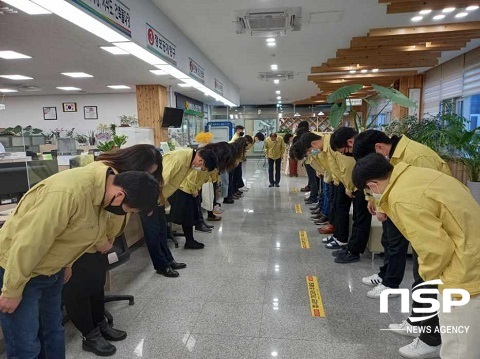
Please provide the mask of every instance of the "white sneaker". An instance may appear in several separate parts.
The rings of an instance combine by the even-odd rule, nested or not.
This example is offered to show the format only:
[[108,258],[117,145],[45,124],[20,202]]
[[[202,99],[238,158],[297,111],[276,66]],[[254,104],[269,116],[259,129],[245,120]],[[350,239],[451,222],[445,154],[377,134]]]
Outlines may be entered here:
[[362,279],[362,283],[366,285],[373,286],[377,286],[377,285],[382,283],[383,279],[377,274],[373,274],[373,275],[367,277],[363,277]]
[[306,192],[304,193],[305,199],[308,199],[310,196],[310,192]]
[[416,338],[412,343],[403,347],[399,348],[399,354],[404,358],[440,358],[440,353],[441,345],[435,346],[430,346],[425,343],[418,338]]
[[[373,298],[375,299],[380,298],[380,294],[385,290],[390,289],[392,288],[387,287],[382,284],[378,284],[377,286],[368,292],[367,291],[367,295],[369,298]],[[397,297],[401,294],[398,293],[394,293],[396,294],[391,294],[390,297]]]
[[333,238],[333,235],[326,237],[322,239],[323,244],[324,243],[328,243],[332,242],[336,240],[334,236]]
[[390,324],[389,327],[390,331],[404,336],[417,337],[418,337],[419,333],[419,331],[417,327],[412,325],[406,320],[405,319],[402,323],[398,324]]
[[249,188],[248,188],[244,186],[244,187],[237,189],[243,192],[248,192]]

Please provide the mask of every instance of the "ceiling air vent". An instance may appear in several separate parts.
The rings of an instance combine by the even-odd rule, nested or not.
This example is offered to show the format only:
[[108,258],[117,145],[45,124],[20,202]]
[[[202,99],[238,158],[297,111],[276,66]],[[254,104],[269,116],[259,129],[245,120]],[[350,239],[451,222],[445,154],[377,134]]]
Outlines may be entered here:
[[43,91],[43,88],[39,86],[27,85],[20,85],[16,87],[19,92],[38,92]]
[[281,81],[285,81],[290,80],[294,78],[294,72],[292,71],[275,71],[273,72],[260,72],[257,77],[261,80],[269,82],[273,82],[276,80]]
[[246,34],[257,37],[265,37],[286,36],[288,31],[297,31],[301,30],[301,7],[292,7],[294,8],[289,8],[253,10],[240,10],[234,12],[236,28],[236,34]]

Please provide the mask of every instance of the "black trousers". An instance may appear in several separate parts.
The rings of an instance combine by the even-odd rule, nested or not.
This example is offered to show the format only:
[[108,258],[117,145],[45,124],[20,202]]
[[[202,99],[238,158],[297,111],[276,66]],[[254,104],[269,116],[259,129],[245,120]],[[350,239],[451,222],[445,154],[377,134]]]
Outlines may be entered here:
[[330,224],[334,225],[335,223],[336,218],[335,213],[335,203],[337,186],[334,185],[333,182],[330,182],[330,187],[329,198],[328,209],[329,207],[328,213],[324,213],[328,216]]
[[[277,159],[272,159],[268,158],[268,163],[269,169],[268,167],[269,176],[269,180],[270,184],[279,184],[280,180],[281,164],[281,158]],[[275,179],[274,176],[274,164],[275,166]]]
[[[409,319],[408,322],[413,325],[423,327],[430,328],[421,333],[419,338],[428,345],[433,346],[437,346],[441,344],[441,336],[440,332],[435,333],[435,328],[439,328],[439,320],[438,315],[436,315],[429,319],[418,322],[412,323]],[[418,262],[418,257],[415,251],[413,251],[413,271],[414,283],[412,284],[412,288],[424,282],[424,280],[420,276],[418,270],[419,267]],[[428,308],[431,307],[427,304],[419,303],[413,300],[412,308]],[[432,298],[436,299],[437,295],[423,294],[422,297],[427,298]],[[437,289],[437,286],[423,286],[422,289]],[[418,314],[413,312],[413,309],[410,317],[422,316],[423,314]]]
[[384,265],[380,269],[379,275],[383,280],[384,285],[391,288],[399,288],[404,276],[408,247],[409,243],[390,219],[388,219],[382,223],[383,228],[382,239],[381,241],[384,248]]
[[346,195],[345,191],[345,187],[341,182],[338,186],[334,186],[335,196],[334,224],[335,228],[335,232],[333,236],[340,242],[347,243],[349,238],[349,216],[350,208],[352,203],[352,199]]
[[352,233],[348,243],[348,248],[350,252],[357,254],[364,253],[366,247],[368,242],[370,233],[372,216],[369,212],[367,206],[367,201],[365,200],[365,196],[364,191],[357,191],[354,193],[355,197],[353,199],[353,216]]
[[242,168],[242,163],[241,161],[233,171],[233,178],[232,176],[233,182],[231,182],[233,186],[232,189],[233,192],[231,193],[233,194],[239,190],[237,189],[244,187]]
[[232,197],[235,193],[237,191],[236,189],[236,185],[234,181],[235,175],[234,176],[236,168],[233,170],[229,171],[228,175],[229,177],[228,193],[228,197]]
[[305,167],[308,178],[308,184],[310,187],[310,194],[309,199],[312,201],[316,201],[318,200],[319,188],[319,179],[316,175],[316,172],[311,165],[307,164],[306,163]]
[[64,284],[63,297],[66,311],[72,322],[79,331],[85,336],[98,326],[100,322],[105,321],[104,312],[104,289],[108,260],[106,255],[98,252],[94,253],[86,253],[79,258],[72,266],[72,276],[68,283]]

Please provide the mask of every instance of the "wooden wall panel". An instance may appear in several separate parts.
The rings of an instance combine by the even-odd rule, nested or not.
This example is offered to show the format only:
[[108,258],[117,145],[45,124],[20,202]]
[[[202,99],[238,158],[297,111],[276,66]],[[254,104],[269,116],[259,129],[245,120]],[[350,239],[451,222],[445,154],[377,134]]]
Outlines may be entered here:
[[164,108],[167,106],[168,92],[166,88],[160,85],[136,85],[137,104],[137,108],[139,119],[139,126],[144,127],[153,128],[155,135],[155,145],[159,146],[161,142],[168,142],[168,128],[162,128],[163,116]]
[[[424,75],[422,74],[413,76],[400,78],[399,83],[399,91],[408,97],[409,94],[409,90],[413,88],[419,88],[422,95],[423,93]],[[401,119],[404,117],[408,116],[408,109],[395,104],[392,104],[392,119]],[[422,106],[423,99],[420,97],[420,107]],[[422,108],[420,108],[418,113],[422,114]]]

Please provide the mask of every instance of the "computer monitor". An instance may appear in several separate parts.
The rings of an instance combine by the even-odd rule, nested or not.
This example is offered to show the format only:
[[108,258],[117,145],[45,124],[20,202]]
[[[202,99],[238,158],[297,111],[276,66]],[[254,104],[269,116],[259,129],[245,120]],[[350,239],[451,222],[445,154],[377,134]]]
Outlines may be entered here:
[[164,110],[163,118],[162,127],[173,127],[178,128],[182,126],[183,116],[184,110],[170,107],[165,107]]
[[0,198],[7,196],[15,195],[19,194],[22,195],[29,190],[29,185],[28,180],[26,162],[15,162],[13,163],[0,163]]

